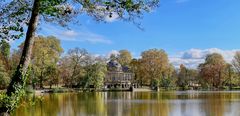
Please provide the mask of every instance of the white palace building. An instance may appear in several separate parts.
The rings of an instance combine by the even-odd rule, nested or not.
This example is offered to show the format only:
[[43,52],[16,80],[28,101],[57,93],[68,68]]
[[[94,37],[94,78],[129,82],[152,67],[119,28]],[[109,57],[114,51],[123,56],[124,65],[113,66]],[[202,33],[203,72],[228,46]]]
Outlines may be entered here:
[[112,60],[110,61],[109,61],[107,65],[108,65],[108,71],[105,78],[104,82],[105,86],[105,88],[111,89],[115,88],[122,89],[128,89],[132,86],[134,79],[134,73],[129,72],[129,68],[127,67],[122,67],[120,63],[119,64],[116,60]]

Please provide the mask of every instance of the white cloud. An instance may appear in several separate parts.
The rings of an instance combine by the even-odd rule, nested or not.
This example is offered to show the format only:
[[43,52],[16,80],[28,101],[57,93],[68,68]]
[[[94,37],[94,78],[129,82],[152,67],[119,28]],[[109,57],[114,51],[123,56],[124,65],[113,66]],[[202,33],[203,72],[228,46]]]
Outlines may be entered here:
[[113,50],[108,53],[107,54],[107,58],[111,58],[109,57],[113,54],[114,55],[119,55],[120,54],[118,50]]
[[46,25],[42,26],[41,30],[41,34],[46,35],[51,35],[55,36],[61,40],[70,41],[74,41],[87,42],[97,44],[95,43],[111,44],[112,42],[112,41],[101,35],[85,30],[76,30],[78,31],[72,30],[68,30],[63,28],[45,24]]
[[182,58],[185,59],[191,58],[198,59],[202,59],[204,56],[202,52],[202,50],[198,49],[191,49],[182,53]]
[[197,67],[199,64],[204,62],[205,58],[208,54],[214,53],[218,53],[222,55],[226,61],[226,62],[231,63],[232,60],[235,54],[235,52],[240,50],[240,49],[226,50],[224,50],[216,48],[211,48],[209,49],[192,49],[182,52],[178,53],[178,55],[174,56],[169,58],[171,63],[176,67],[179,67],[180,64],[183,64],[190,68],[197,68]]
[[112,42],[112,41],[105,38],[104,36],[100,35],[90,32],[86,31],[87,32],[76,32],[72,30],[66,30],[68,31],[64,31],[63,34],[62,32],[58,38],[62,38],[64,40],[76,41],[80,41],[94,43],[98,43],[111,44]]
[[204,62],[204,59],[184,59],[180,57],[171,57],[169,58],[171,63],[177,68],[179,68],[180,65],[183,64],[188,67],[191,68],[197,68],[197,67],[200,63]]
[[77,33],[76,32],[72,30],[68,30],[68,31],[63,32],[61,35],[72,38],[73,38],[75,37],[79,34]]

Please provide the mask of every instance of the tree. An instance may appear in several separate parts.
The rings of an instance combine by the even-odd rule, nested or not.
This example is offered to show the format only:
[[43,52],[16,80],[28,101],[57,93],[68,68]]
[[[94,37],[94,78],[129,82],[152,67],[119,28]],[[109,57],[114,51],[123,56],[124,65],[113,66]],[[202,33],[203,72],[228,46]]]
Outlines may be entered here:
[[1,40],[0,45],[0,49],[1,55],[5,58],[9,58],[10,52],[10,44],[4,40]]
[[[40,88],[44,88],[43,87],[44,82],[49,78],[47,78],[50,72],[48,71],[49,67],[53,67],[52,68],[56,67],[56,65],[60,58],[61,52],[62,54],[63,49],[60,44],[60,41],[56,38],[52,36],[46,37],[40,36],[36,38],[35,37],[35,41],[33,47],[33,53],[31,59],[32,63],[32,67],[35,73],[35,76],[37,76],[39,80],[40,86]],[[53,71],[52,73],[54,73]]]
[[21,54],[21,53],[20,49],[16,50],[17,49],[13,49],[9,59],[10,71],[10,75],[13,75],[16,70],[17,66],[16,64],[18,64],[20,60]]
[[105,21],[106,16],[112,17],[113,13],[118,14],[119,18],[125,21],[132,21],[133,23],[138,25],[135,19],[141,17],[144,11],[150,12],[153,7],[158,6],[159,0],[150,0],[144,1],[140,0],[134,1],[130,0],[124,1],[120,0],[108,1],[103,1],[99,0],[95,1],[81,0],[36,0],[32,1],[24,0],[14,0],[10,1],[1,2],[0,19],[0,37],[7,39],[11,38],[14,39],[18,39],[24,35],[24,26],[28,26],[27,27],[26,37],[22,54],[20,61],[15,74],[12,79],[9,87],[7,91],[7,95],[11,97],[11,93],[15,93],[16,89],[14,86],[24,87],[24,75],[26,74],[30,60],[33,45],[34,41],[35,32],[40,21],[54,22],[59,24],[63,26],[67,26],[67,22],[74,21],[73,18],[77,17],[78,14],[85,13],[93,17],[98,21]]
[[190,87],[191,83],[196,83],[198,82],[197,75],[198,77],[198,73],[197,70],[191,69],[189,69],[182,64],[180,66],[180,70],[178,74],[178,78],[177,82],[178,86],[184,88],[182,89],[186,89],[189,85]]
[[59,67],[61,75],[59,76],[62,78],[65,85],[65,86],[70,87],[81,87],[86,88],[93,87],[96,89],[102,88],[105,75],[107,69],[106,65],[106,61],[105,58],[100,57],[96,57],[87,52],[85,49],[75,48],[76,49],[71,49],[69,50],[67,55],[61,59],[59,63]]
[[[35,84],[35,82],[39,82],[40,88],[44,88],[43,87],[44,82],[48,79],[49,76],[46,75],[49,75],[48,68],[51,67],[53,68],[56,67],[58,61],[59,61],[61,53],[63,52],[63,48],[61,47],[60,42],[56,37],[50,36],[46,37],[42,36],[37,36],[39,37],[35,37],[35,39],[33,47],[33,53],[31,57],[31,62],[32,74],[30,79],[35,81],[31,81],[30,81],[34,86]],[[23,48],[23,47],[23,45],[22,43],[19,47],[21,52]],[[34,80],[38,80],[36,81]]]
[[9,75],[6,71],[4,66],[1,60],[0,61],[0,89],[2,89],[6,88],[10,81],[10,79]]
[[107,69],[106,64],[100,63],[102,62],[98,62],[93,64],[92,64],[88,66],[84,69],[86,69],[85,81],[84,84],[85,82],[84,88],[89,87],[90,87],[91,84],[95,89],[101,89],[99,88],[103,87],[104,79]]
[[[27,3],[22,3],[23,1],[12,1],[9,3],[5,5],[1,4],[2,8],[0,12],[1,20],[0,18],[1,26],[0,33],[2,38],[6,38],[9,39],[9,34],[13,39],[18,38],[20,38],[17,36],[22,36],[23,28],[20,23],[23,22],[27,24],[28,24],[28,29],[26,35],[25,43],[20,60],[20,62],[14,75],[7,90],[7,95],[10,96],[15,93],[18,97],[17,88],[22,88],[22,90],[25,86],[24,84],[26,80],[26,77],[24,77],[28,69],[28,66],[30,61],[30,57],[32,52],[32,48],[34,41],[35,32],[37,27],[39,17],[40,7],[40,0],[35,0],[31,9],[32,13],[29,13],[28,9],[28,5],[31,6],[29,2],[30,1],[25,1]],[[21,32],[21,34],[17,35],[11,34],[10,32],[12,31]],[[4,107],[2,107],[0,112],[4,112],[8,111],[8,108]],[[31,18],[29,18],[28,14],[31,14]]]
[[192,84],[199,84],[200,78],[199,80],[198,70],[194,69],[188,69],[188,77],[189,81],[188,79],[188,85],[193,86],[195,86]]
[[144,79],[142,75],[141,76],[140,64],[140,60],[133,58],[135,59],[132,59],[129,65],[130,65],[130,69],[133,74],[134,72],[134,80],[141,85],[143,85]]
[[226,64],[225,73],[225,79],[223,83],[225,85],[229,86],[230,89],[232,89],[233,84],[236,83],[237,78],[233,78],[235,75],[236,74],[232,65],[228,63]]
[[235,55],[232,61],[233,66],[239,75],[240,75],[240,51],[237,51],[235,54]]
[[88,50],[77,48],[73,48],[75,49],[70,49],[67,54],[60,62],[61,67],[63,74],[64,72],[64,77],[62,77],[65,81],[65,85],[69,87],[77,86],[80,82],[84,76],[85,73],[84,66],[86,66],[87,61],[89,57],[87,56],[91,55],[86,51]]
[[140,69],[142,73],[141,73],[147,81],[147,83],[150,83],[152,87],[155,86],[159,86],[159,80],[160,82],[161,78],[165,78],[167,69],[168,69],[170,64],[169,65],[168,57],[165,51],[163,50],[153,49],[152,49],[142,52],[140,62]]
[[64,56],[66,57],[61,58],[58,64],[59,73],[62,75],[59,75],[60,80],[62,80],[62,85],[63,83],[66,87],[70,87],[71,81],[70,76],[72,75],[71,72],[72,72],[69,63],[70,65],[70,59],[69,61],[68,57]]
[[110,54],[110,58],[108,59],[113,60],[117,60],[117,55],[115,54]]
[[240,70],[240,51],[237,51],[234,56],[232,61],[232,65],[229,64],[228,67],[228,73],[230,80],[229,78],[230,82],[230,87],[231,89],[233,84],[237,85],[239,84],[238,80],[239,82]]
[[[115,13],[120,17],[118,18],[127,21],[131,21],[137,24],[135,18],[142,16],[144,11],[151,11],[151,9],[157,6],[159,1],[155,0],[144,1],[140,0],[134,1],[129,0],[125,1],[118,0],[110,1],[103,1],[99,0],[95,1],[81,0],[36,0],[32,1],[26,0],[15,0],[11,1],[7,1],[1,2],[0,7],[2,8],[0,11],[0,37],[6,39],[18,39],[24,35],[24,26],[28,26],[27,27],[26,37],[22,53],[19,64],[13,77],[7,90],[7,95],[10,96],[14,94],[18,97],[17,88],[24,88],[25,86],[26,74],[30,61],[35,34],[39,21],[54,22],[66,27],[67,22],[73,21],[72,19],[78,14],[84,12],[90,16],[94,17],[98,21],[104,21],[106,16],[111,17]],[[4,112],[8,111],[7,108],[0,108],[1,112]]]
[[9,61],[10,53],[10,44],[5,40],[0,38],[1,39],[0,44],[0,89],[6,89],[6,88],[8,85],[10,81],[10,77],[11,71],[10,64],[11,62]]
[[177,76],[176,71],[173,65],[171,64],[169,64],[168,67],[165,68],[167,68],[164,72],[164,76],[165,77],[161,78],[160,83],[159,83],[161,87],[165,87],[165,89],[173,87],[175,87],[176,79]]
[[205,57],[205,62],[199,65],[199,69],[201,77],[209,84],[213,87],[219,88],[221,86],[224,79],[224,72],[226,67],[226,63],[222,56],[223,55],[221,55],[217,53],[214,53],[212,54],[207,55],[206,59]]
[[47,82],[49,85],[51,90],[52,86],[53,84],[54,86],[54,84],[58,86],[60,80],[59,76],[61,75],[59,71],[57,66],[55,65],[49,65],[47,68],[45,74],[46,72]]
[[117,57],[119,63],[123,66],[128,66],[130,63],[132,59],[132,55],[131,54],[128,50],[120,50],[119,53],[118,59]]
[[187,77],[188,73],[188,72],[187,68],[182,64],[180,66],[180,70],[178,74],[178,78],[177,82],[178,86],[182,87],[186,87],[188,84],[187,80],[188,81]]
[[10,50],[10,44],[4,40],[2,39],[0,42],[0,60],[2,60],[2,64],[6,67],[4,67],[9,74],[10,70],[9,62]]

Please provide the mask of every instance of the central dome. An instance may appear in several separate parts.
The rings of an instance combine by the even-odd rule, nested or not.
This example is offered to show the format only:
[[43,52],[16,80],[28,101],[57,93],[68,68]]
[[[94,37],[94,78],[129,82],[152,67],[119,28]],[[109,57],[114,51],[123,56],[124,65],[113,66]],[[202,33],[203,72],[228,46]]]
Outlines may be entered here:
[[122,67],[120,63],[115,60],[110,60],[107,65],[108,66],[108,70],[111,71],[122,71]]

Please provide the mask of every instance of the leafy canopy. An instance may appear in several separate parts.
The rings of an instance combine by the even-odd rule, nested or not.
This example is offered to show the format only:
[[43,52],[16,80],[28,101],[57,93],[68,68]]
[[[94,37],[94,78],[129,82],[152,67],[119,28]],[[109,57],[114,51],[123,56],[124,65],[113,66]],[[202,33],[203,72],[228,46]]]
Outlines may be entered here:
[[[62,26],[66,26],[70,22],[78,23],[80,21],[77,19],[79,15],[85,14],[93,18],[97,21],[106,22],[106,18],[112,18],[113,14],[117,16],[119,20],[128,21],[132,22],[140,28],[140,23],[135,20],[141,18],[144,12],[150,12],[154,8],[158,6],[159,0],[38,0],[40,3],[39,14],[40,22],[45,21],[43,22],[48,22],[60,24]],[[7,39],[17,39],[24,36],[24,31],[28,25],[32,13],[34,0],[3,0],[0,4],[1,9],[0,10],[0,38]]]

